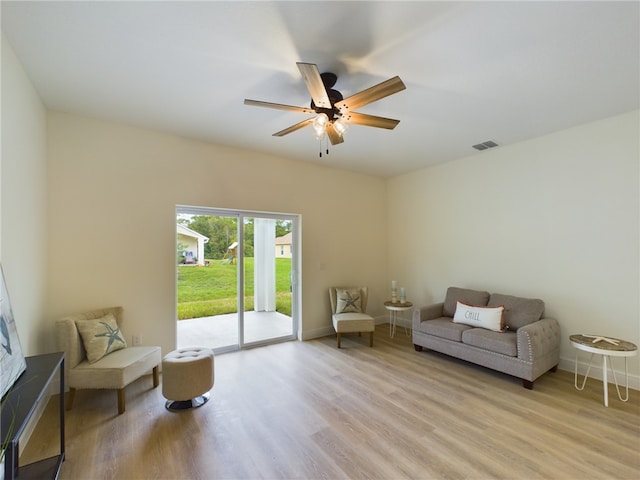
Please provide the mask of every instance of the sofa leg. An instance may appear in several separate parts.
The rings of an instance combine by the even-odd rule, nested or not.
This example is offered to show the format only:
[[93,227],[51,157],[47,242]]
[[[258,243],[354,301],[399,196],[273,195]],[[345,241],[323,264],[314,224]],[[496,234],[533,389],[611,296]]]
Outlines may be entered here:
[[525,380],[527,379],[522,379],[523,387],[527,389],[532,390],[533,388],[533,381]]
[[370,337],[369,346],[372,347],[373,347],[373,338],[374,332],[370,332]]
[[67,398],[66,410],[71,410],[74,402],[76,390],[75,388],[70,388]]
[[159,383],[158,370],[158,366],[155,366],[153,369],[152,373],[153,379],[153,388],[154,388],[158,387]]
[[117,390],[118,408],[118,413],[120,414],[124,413],[125,409],[125,395],[124,388]]
[[420,352],[423,350],[423,347],[419,345],[415,344],[414,343],[414,347],[415,351]]
[[338,349],[341,348],[341,333],[337,333],[337,347]]

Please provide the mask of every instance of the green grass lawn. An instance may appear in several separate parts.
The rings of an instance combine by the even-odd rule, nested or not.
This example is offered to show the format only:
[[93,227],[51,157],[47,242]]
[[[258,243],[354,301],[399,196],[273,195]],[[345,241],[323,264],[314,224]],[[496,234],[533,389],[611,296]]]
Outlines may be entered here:
[[[197,318],[237,312],[237,264],[223,264],[223,260],[211,260],[208,267],[178,265],[177,293],[178,297],[178,319]],[[291,316],[291,296],[290,283],[291,259],[276,258],[276,311]],[[253,258],[245,258],[245,288],[244,307],[245,311],[253,310]]]

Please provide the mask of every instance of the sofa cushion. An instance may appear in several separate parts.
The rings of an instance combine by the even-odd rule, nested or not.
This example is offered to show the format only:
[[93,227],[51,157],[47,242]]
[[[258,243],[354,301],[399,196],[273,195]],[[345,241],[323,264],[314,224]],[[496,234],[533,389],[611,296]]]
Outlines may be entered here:
[[466,344],[494,352],[513,357],[517,356],[517,332],[497,332],[481,328],[473,328],[463,332],[462,337],[462,342]]
[[457,307],[453,319],[454,323],[459,323],[469,325],[475,327],[483,328],[498,332],[504,331],[503,314],[504,310],[504,306],[490,307],[479,307],[467,305],[461,302],[457,302]]
[[451,318],[443,317],[442,318],[420,322],[420,331],[426,334],[432,335],[454,341],[461,342],[462,340],[462,333],[467,330],[473,328],[467,325],[453,323]]
[[493,294],[490,297],[488,305],[493,306],[503,305],[505,307],[504,318],[504,322],[507,328],[511,330],[516,330],[521,327],[529,324],[541,319],[544,313],[544,302],[539,299],[532,299],[501,294]]
[[464,304],[476,306],[486,306],[490,296],[489,292],[483,291],[479,291],[455,287],[448,287],[443,308],[443,315],[452,318],[455,313],[458,300],[459,301]]

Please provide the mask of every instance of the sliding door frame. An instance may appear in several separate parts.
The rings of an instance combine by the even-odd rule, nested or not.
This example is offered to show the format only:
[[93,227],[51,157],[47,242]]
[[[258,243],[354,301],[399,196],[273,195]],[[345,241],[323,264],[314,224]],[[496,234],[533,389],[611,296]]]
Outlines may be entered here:
[[[197,206],[177,205],[175,212],[174,221],[178,214],[232,217],[237,218],[238,251],[237,262],[237,286],[238,344],[217,349],[216,352],[221,353],[241,349],[245,349],[302,338],[300,322],[301,302],[301,277],[300,273],[301,257],[301,216],[296,214],[227,209]],[[292,295],[291,302],[292,330],[291,335],[248,343],[244,342],[244,290],[245,286],[244,257],[244,218],[262,218],[292,221],[292,240],[291,287]],[[176,303],[177,301],[177,283],[176,285]]]

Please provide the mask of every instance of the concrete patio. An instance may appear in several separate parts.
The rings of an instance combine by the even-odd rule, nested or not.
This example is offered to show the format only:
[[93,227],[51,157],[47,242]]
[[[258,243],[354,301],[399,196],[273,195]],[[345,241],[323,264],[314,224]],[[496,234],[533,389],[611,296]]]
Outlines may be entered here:
[[[215,349],[232,346],[238,344],[238,324],[237,313],[182,320],[177,320],[177,349],[191,346],[201,346]],[[265,341],[276,338],[291,336],[293,331],[292,318],[278,312],[264,312],[246,311],[244,315],[245,330],[244,339],[245,344]]]

